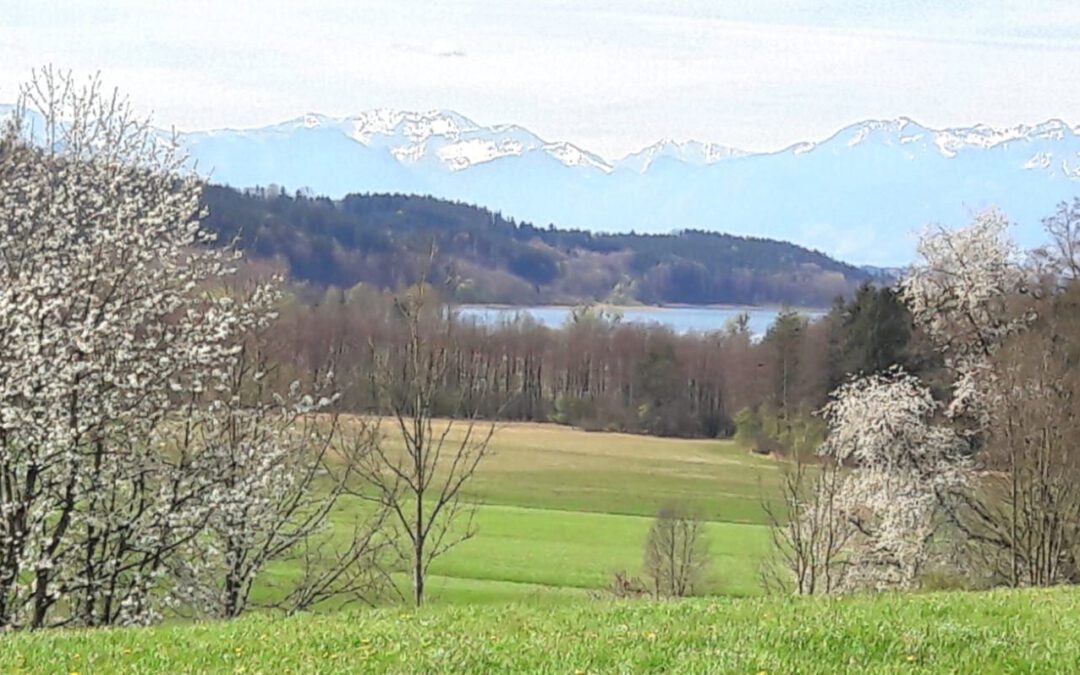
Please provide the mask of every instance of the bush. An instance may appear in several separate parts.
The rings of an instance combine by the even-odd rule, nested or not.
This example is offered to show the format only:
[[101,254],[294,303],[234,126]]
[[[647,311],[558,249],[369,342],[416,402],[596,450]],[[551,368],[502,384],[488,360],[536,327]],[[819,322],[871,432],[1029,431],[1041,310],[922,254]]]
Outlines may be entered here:
[[704,534],[704,523],[684,507],[669,505],[661,509],[649,532],[645,546],[643,573],[651,583],[655,597],[685,597],[693,594],[695,588],[700,586],[708,563],[707,544]]
[[555,409],[551,416],[551,422],[573,426],[582,425],[595,418],[595,404],[589,399],[581,397],[562,395],[555,400]]
[[756,410],[747,408],[737,413],[734,420],[736,442],[748,450],[760,454],[814,453],[825,439],[825,423],[818,417],[803,413],[793,416],[789,421],[765,407]]

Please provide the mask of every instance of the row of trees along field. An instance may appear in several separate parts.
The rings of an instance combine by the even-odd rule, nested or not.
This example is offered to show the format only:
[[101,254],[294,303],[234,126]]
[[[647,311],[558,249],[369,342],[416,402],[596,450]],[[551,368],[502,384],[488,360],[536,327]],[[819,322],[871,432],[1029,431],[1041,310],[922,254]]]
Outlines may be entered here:
[[[442,384],[447,399],[437,407],[437,414],[453,415],[460,398],[485,418],[559,422],[588,428],[678,436],[731,437],[738,430],[744,440],[763,452],[819,442],[823,424],[810,414],[826,402],[829,391],[852,373],[875,372],[897,363],[933,378],[941,363],[925,339],[912,325],[910,314],[891,289],[864,284],[850,301],[839,300],[824,318],[814,321],[793,311],[784,311],[761,340],[751,335],[742,316],[720,331],[703,334],[678,334],[663,326],[622,323],[617,312],[590,306],[578,307],[562,328],[545,327],[525,315],[494,326],[457,320],[450,307],[447,349],[452,361]],[[341,394],[338,405],[349,411],[373,411],[377,395],[367,377],[382,363],[399,361],[407,327],[400,319],[400,296],[361,285],[348,290],[300,289],[282,305],[274,345],[283,368],[290,368],[289,377],[303,378],[325,371],[330,363],[348,365],[337,373]],[[440,289],[425,286],[431,295]]]
[[[1073,439],[1077,430],[1078,292],[1080,204],[1064,205],[1045,222],[1050,246],[1025,254],[1012,245],[1005,216],[990,210],[962,230],[929,229],[921,240],[918,260],[896,290],[863,285],[850,301],[838,301],[825,318],[813,321],[785,312],[760,341],[751,338],[743,321],[711,334],[677,335],[662,327],[625,325],[604,310],[582,308],[560,329],[548,329],[523,318],[494,327],[460,323],[451,311],[440,314],[440,349],[449,359],[434,407],[436,414],[455,416],[462,406],[485,418],[549,420],[594,428],[677,435],[735,436],[754,450],[786,454],[783,509],[774,512],[775,558],[762,575],[766,585],[809,593],[943,585],[1040,585],[1080,580],[1080,493]],[[320,370],[324,361],[348,363],[339,404],[346,409],[379,411],[368,374],[401,360],[400,298],[360,286],[345,291],[329,290],[313,302],[294,300],[284,312],[278,337],[283,362],[291,358],[299,376]]]

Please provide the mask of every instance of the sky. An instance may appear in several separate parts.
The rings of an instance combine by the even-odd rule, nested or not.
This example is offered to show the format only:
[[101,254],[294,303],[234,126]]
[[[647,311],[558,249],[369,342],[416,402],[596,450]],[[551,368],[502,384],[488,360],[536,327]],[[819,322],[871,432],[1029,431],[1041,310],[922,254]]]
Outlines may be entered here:
[[777,150],[804,140],[819,140],[857,120],[908,116],[930,127],[1033,124],[1055,117],[1080,125],[1080,3],[943,0],[806,2],[798,0],[505,0],[304,0],[0,0],[0,102],[12,102],[33,68],[47,63],[87,75],[98,72],[160,126],[184,130],[267,125],[313,111],[339,117],[378,107],[409,110],[454,109],[481,124],[518,123],[549,141],[568,141],[613,160],[663,138],[708,140],[749,151]]

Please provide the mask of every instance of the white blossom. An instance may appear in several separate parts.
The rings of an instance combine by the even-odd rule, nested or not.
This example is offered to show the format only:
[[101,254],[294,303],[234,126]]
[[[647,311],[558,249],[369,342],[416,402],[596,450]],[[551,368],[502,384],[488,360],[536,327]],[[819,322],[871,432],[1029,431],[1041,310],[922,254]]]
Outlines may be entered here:
[[935,528],[935,515],[940,495],[966,485],[966,463],[961,452],[963,444],[952,430],[932,423],[937,406],[928,388],[912,375],[896,370],[887,374],[859,378],[837,388],[823,412],[829,426],[829,437],[820,452],[852,468],[841,485],[837,502],[843,514],[854,522],[861,535],[851,556],[845,581],[850,587],[909,587],[915,584],[929,554],[928,545]]
[[[170,140],[160,138],[119,96],[104,94],[96,78],[79,84],[71,76],[45,69],[24,88],[18,109],[0,132],[0,627],[41,626],[63,623],[140,623],[158,618],[159,586],[170,556],[196,536],[213,506],[206,501],[214,482],[209,459],[179,451],[171,440],[177,406],[218,381],[235,353],[236,338],[263,320],[257,310],[272,291],[261,291],[250,304],[214,296],[211,285],[226,275],[234,252],[205,246],[210,237],[199,227],[201,187]],[[39,144],[29,143],[28,110],[36,110],[45,123],[32,131]]]
[[902,282],[902,293],[917,324],[923,328],[943,353],[947,364],[955,373],[954,396],[947,410],[951,416],[969,415],[982,427],[987,423],[987,397],[994,391],[993,372],[987,366],[988,359],[1009,336],[1024,328],[1032,317],[1009,310],[1009,300],[1025,292],[1030,279],[1020,262],[1019,250],[1008,234],[1009,222],[999,210],[991,209],[977,215],[971,225],[957,230],[930,228],[921,237],[918,246],[920,261],[913,265]]

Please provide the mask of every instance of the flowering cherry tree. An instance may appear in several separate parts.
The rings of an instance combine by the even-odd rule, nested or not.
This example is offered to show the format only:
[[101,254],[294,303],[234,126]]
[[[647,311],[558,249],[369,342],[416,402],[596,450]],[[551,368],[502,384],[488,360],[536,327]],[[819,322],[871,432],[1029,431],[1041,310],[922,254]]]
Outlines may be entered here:
[[[61,598],[82,609],[65,613],[64,622],[118,609],[91,606],[112,603],[103,584],[109,577],[134,571],[128,559],[147,550],[141,538],[161,529],[159,519],[175,517],[150,506],[166,467],[144,450],[168,412],[170,398],[182,374],[190,381],[209,380],[215,366],[231,353],[230,337],[243,328],[241,315],[225,299],[196,298],[203,282],[230,272],[231,252],[204,247],[210,238],[200,229],[199,182],[181,171],[183,160],[172,143],[161,140],[117,95],[105,96],[96,78],[80,85],[69,75],[46,69],[36,73],[0,138],[0,485],[0,625],[42,627]],[[121,549],[107,554],[109,566],[88,565],[75,561],[98,560],[119,538],[123,538]]]
[[1017,247],[1008,235],[1009,222],[1000,211],[992,209],[977,215],[969,226],[955,230],[929,228],[920,239],[917,249],[921,260],[912,266],[902,283],[902,294],[917,324],[924,329],[945,356],[946,363],[955,374],[954,397],[947,410],[951,416],[971,418],[977,428],[987,425],[987,397],[993,390],[993,372],[988,360],[1007,338],[1022,330],[1032,317],[1008,306],[1027,291],[1029,276],[1021,264]]
[[[163,138],[119,96],[104,93],[96,77],[80,83],[70,75],[47,68],[36,72],[0,133],[0,628],[139,623],[155,620],[168,602],[187,590],[179,570],[209,558],[215,532],[230,542],[221,555],[235,563],[236,544],[259,550],[237,577],[242,590],[270,560],[317,530],[320,522],[292,517],[312,503],[313,473],[321,470],[329,429],[315,428],[312,415],[329,402],[294,388],[283,398],[250,401],[237,390],[245,337],[267,328],[277,296],[271,282],[242,295],[222,290],[238,258],[229,247],[210,247],[212,237],[201,228],[201,187],[172,140]],[[282,514],[281,503],[290,499],[301,506]]]
[[962,488],[968,479],[960,439],[951,429],[932,423],[937,406],[928,388],[915,377],[898,369],[889,373],[859,378],[839,387],[822,411],[829,425],[829,437],[820,451],[839,463],[851,466],[851,471],[843,480],[836,500],[837,508],[856,528],[860,536],[854,538],[846,570],[845,585],[860,588],[910,587],[916,583],[929,555],[929,542],[934,532],[939,496]]
[[[369,602],[387,589],[382,555],[393,551],[392,541],[384,535],[385,510],[355,510],[352,537],[337,537],[342,543],[321,541],[329,526],[329,516],[349,489],[356,462],[371,452],[375,430],[363,420],[342,420],[330,409],[338,396],[333,389],[333,373],[327,373],[307,392],[295,380],[282,392],[271,384],[276,366],[267,355],[269,320],[264,317],[245,339],[224,373],[224,385],[212,395],[208,404],[191,410],[182,433],[186,443],[195,430],[195,445],[215,478],[203,539],[179,563],[185,567],[176,571],[186,605],[211,615],[232,618],[248,609],[253,585],[269,563],[288,558],[301,560],[301,578],[263,604],[294,611],[333,597],[353,596]],[[260,299],[254,296],[245,305],[259,307]]]
[[858,531],[844,572],[848,587],[911,587],[928,560],[931,539],[941,525],[950,526],[975,552],[974,560],[989,561],[992,573],[1013,583],[1051,583],[1073,570],[1069,555],[1074,527],[1045,524],[1074,522],[1077,502],[1070,467],[1075,464],[1061,430],[1070,428],[1073,408],[1068,366],[1046,367],[1059,353],[1068,333],[1055,318],[1060,300],[1044,295],[1060,293],[1063,287],[1036,281],[1036,270],[1025,265],[1008,234],[1008,222],[998,210],[981,212],[969,226],[957,230],[929,229],[919,241],[920,259],[902,282],[902,293],[916,322],[938,347],[953,378],[952,398],[944,407],[950,428],[934,423],[938,405],[917,378],[901,372],[856,380],[839,388],[823,411],[831,430],[822,452],[852,468],[843,480],[838,507]]

